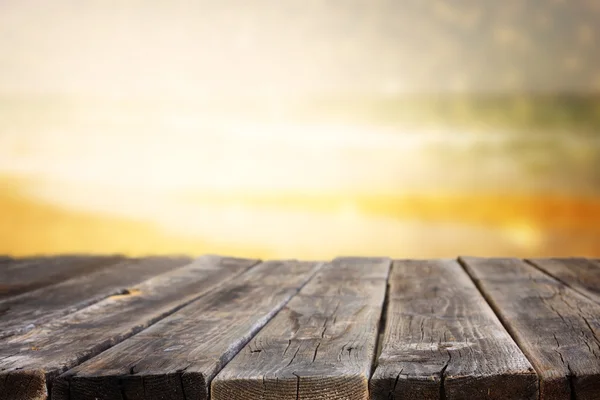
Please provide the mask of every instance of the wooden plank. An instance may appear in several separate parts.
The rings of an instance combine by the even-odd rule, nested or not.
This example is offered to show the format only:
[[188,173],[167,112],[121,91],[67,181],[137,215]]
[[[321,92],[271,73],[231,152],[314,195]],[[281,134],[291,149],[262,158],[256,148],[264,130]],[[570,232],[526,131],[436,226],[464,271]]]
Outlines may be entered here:
[[600,263],[584,258],[547,258],[543,259],[540,258],[528,260],[528,261],[551,276],[585,296],[599,304],[600,304]]
[[220,370],[300,289],[318,268],[319,264],[293,261],[280,262],[272,261],[260,265],[208,295],[187,306],[142,332],[66,373],[57,379],[52,389],[52,400],[95,400],[102,394],[102,400],[145,399],[208,399],[211,380]]
[[370,384],[372,400],[412,398],[417,399],[538,399],[537,377],[532,367],[460,265],[454,260],[421,260],[417,261],[395,261],[391,272],[385,331],[381,353],[378,359],[378,365]]
[[534,367],[540,379],[540,399],[597,399],[600,392],[600,306],[525,262],[515,259],[486,259],[469,257],[461,259],[465,267],[497,314]]
[[188,265],[154,277],[138,285],[126,295],[115,295],[72,314],[65,316],[49,324],[36,328],[24,335],[8,337],[0,341],[0,400],[20,400],[45,399],[52,381],[57,376],[135,334],[193,301],[197,299],[256,264],[257,260],[236,259],[213,256],[204,256]]
[[123,261],[123,257],[115,256],[58,256],[54,257],[42,257],[15,259],[10,259],[3,263],[0,258],[1,269],[0,267],[0,299],[28,292],[88,273],[105,268],[119,261]]
[[24,333],[38,325],[43,324],[92,304],[112,295],[123,293],[129,285],[134,285],[151,277],[180,267],[190,262],[190,258],[182,257],[173,258],[167,257],[151,257],[138,259],[126,259],[89,274],[80,276],[18,296],[0,301],[0,338]]
[[390,264],[389,259],[375,259],[343,258],[326,265],[240,352],[213,380],[211,390],[211,399],[216,400],[261,399],[265,400],[358,399],[368,399],[368,382],[375,353],[379,322],[385,296],[386,282]]
[[0,255],[0,268],[8,263],[13,261],[12,257],[4,255]]

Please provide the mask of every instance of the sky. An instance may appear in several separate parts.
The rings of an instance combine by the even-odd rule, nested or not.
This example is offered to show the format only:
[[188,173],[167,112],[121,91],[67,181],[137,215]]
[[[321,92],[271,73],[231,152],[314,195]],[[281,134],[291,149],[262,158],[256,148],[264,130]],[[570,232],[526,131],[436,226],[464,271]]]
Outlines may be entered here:
[[297,95],[325,92],[364,92],[389,94],[423,92],[587,92],[600,90],[600,3],[596,0],[458,0],[452,1],[388,0],[296,0],[150,1],[0,0],[0,94],[64,94],[114,96],[182,95],[193,96],[278,94]]
[[[434,257],[461,254],[527,256],[538,255],[598,255],[600,201],[598,197],[600,138],[570,125],[525,132],[509,126],[472,125],[405,125],[388,122],[408,103],[396,102],[395,95],[425,93],[600,93],[600,0],[137,0],[0,0],[0,253],[19,255],[62,252],[185,253],[218,253],[243,256],[325,259],[341,254]],[[503,108],[495,111],[506,120],[532,112],[527,96],[511,96]],[[344,108],[341,119],[319,119],[329,104],[319,94]],[[459,96],[452,105],[458,121],[469,120],[467,105]],[[309,103],[305,117],[285,112]],[[592,116],[591,112],[568,108],[579,116]],[[597,107],[589,97],[582,108]],[[541,110],[555,114],[553,107]]]

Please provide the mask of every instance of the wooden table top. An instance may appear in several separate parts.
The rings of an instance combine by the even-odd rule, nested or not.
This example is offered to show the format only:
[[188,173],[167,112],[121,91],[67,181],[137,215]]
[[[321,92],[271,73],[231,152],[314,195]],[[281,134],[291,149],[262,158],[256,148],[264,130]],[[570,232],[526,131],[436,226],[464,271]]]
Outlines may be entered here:
[[600,399],[600,260],[584,259],[525,259],[461,257],[457,259],[410,260],[342,257],[326,262],[287,260],[265,261],[208,255],[195,259],[184,257],[73,256],[22,258],[0,257],[0,400],[74,400],[211,399],[216,400],[447,399]]

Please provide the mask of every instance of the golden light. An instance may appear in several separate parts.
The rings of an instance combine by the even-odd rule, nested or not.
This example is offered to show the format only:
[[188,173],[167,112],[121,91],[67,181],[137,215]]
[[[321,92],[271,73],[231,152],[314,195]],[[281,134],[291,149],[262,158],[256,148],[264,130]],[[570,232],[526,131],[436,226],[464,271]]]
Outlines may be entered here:
[[[518,15],[532,11],[516,0],[498,12],[493,1],[470,8],[438,2],[412,8],[394,1],[362,2],[339,6],[326,1],[245,3],[231,0],[221,3],[183,1],[72,4],[65,0],[49,3],[34,1],[0,3],[0,253],[20,255],[57,252],[210,253],[269,257],[328,258],[341,254],[429,257],[462,254],[524,256],[550,254],[600,255],[600,198],[598,194],[600,155],[598,98],[586,86],[600,75],[600,59],[594,58],[597,13],[586,14],[590,21],[576,21],[565,34],[570,45],[560,47],[547,32],[557,14],[570,13],[563,2],[535,11],[531,25]],[[564,101],[560,93],[580,93]]]

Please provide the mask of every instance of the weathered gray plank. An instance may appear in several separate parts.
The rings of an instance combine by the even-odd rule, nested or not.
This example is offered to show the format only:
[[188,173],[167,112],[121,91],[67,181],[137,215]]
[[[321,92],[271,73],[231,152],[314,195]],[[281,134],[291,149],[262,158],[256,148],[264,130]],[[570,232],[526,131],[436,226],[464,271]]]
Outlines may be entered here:
[[593,260],[582,258],[547,258],[543,259],[539,258],[528,260],[535,266],[583,295],[600,304],[600,264]]
[[271,261],[262,264],[226,284],[214,292],[187,306],[142,332],[64,374],[56,380],[52,390],[52,400],[94,400],[101,396],[103,400],[144,399],[208,399],[210,383],[216,374],[289,300],[314,273],[319,265],[314,263],[291,261],[282,262]]
[[538,399],[537,377],[532,367],[460,265],[454,260],[422,260],[418,261],[395,261],[391,274],[385,332],[377,368],[370,383],[372,400],[409,398],[420,399]]
[[154,277],[138,285],[127,294],[113,296],[33,330],[23,335],[9,337],[0,341],[0,400],[17,400],[44,399],[47,394],[47,387],[55,377],[131,336],[193,301],[256,264],[257,260],[222,258],[214,256],[205,256],[185,266]]
[[532,364],[540,378],[540,399],[598,399],[600,392],[600,306],[525,262],[515,259],[486,259],[469,257],[461,259],[467,270]]
[[55,257],[40,257],[16,259],[9,259],[2,263],[0,270],[0,299],[20,294],[47,286],[88,273],[105,268],[119,261],[123,260],[123,257],[115,256],[57,256]]
[[4,255],[0,255],[0,265],[3,266],[13,261],[12,257]]
[[389,259],[371,259],[346,258],[335,260],[323,268],[240,352],[212,381],[211,396],[213,400],[261,399],[265,400],[312,399],[366,399],[368,395],[368,382],[375,353],[379,321],[385,296],[386,282],[390,264]]
[[134,285],[151,277],[180,267],[191,261],[189,258],[183,257],[172,258],[168,257],[150,257],[138,259],[125,259],[98,270],[92,273],[80,276],[18,296],[13,297],[0,301],[0,338],[24,333],[38,325],[48,322],[101,300],[109,296],[121,293],[130,285]]

